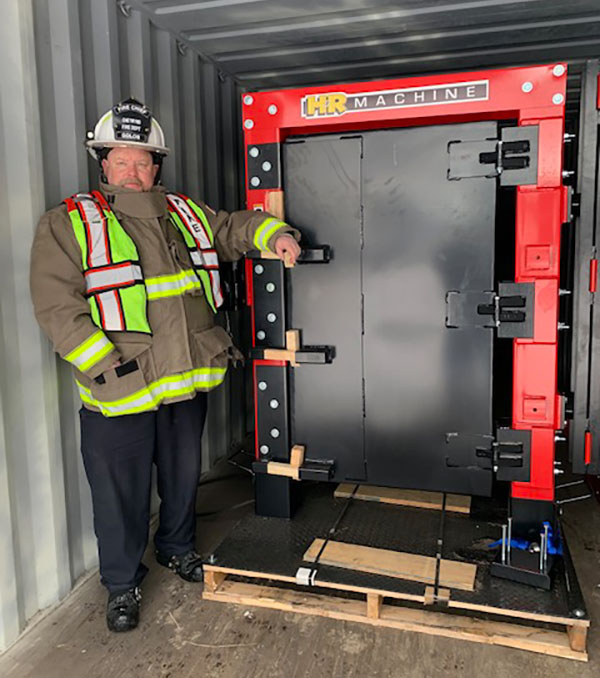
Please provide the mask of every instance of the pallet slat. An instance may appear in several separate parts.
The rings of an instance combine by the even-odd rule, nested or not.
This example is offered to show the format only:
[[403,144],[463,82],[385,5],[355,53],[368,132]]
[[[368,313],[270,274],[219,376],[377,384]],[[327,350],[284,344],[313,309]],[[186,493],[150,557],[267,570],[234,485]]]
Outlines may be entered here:
[[204,591],[203,598],[209,600],[262,607],[356,622],[487,644],[498,645],[582,661],[587,661],[587,653],[581,647],[582,630],[578,629],[578,644],[574,649],[570,644],[570,636],[565,632],[554,631],[503,622],[476,619],[463,616],[459,617],[437,612],[418,610],[387,605],[380,600],[360,601],[319,594],[299,592],[282,588],[224,580],[217,591]]
[[[318,563],[349,569],[395,577],[434,585],[436,576],[436,559],[431,557],[333,541],[328,541],[318,559]],[[441,559],[440,563],[439,584],[444,587],[469,591],[473,591],[477,568],[474,564]],[[324,543],[324,539],[315,539],[303,557],[305,561],[314,562],[321,551]]]

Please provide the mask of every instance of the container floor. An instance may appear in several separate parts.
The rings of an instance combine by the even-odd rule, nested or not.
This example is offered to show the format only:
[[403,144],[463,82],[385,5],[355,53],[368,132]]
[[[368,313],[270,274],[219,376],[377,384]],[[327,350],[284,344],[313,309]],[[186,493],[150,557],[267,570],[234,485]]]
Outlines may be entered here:
[[[600,505],[592,498],[564,506],[563,523],[591,621],[587,647],[590,660],[587,664],[495,646],[489,646],[342,621],[246,606],[226,605],[201,599],[201,585],[188,584],[154,562],[150,550],[145,559],[151,570],[144,583],[140,626],[127,634],[111,634],[105,627],[106,594],[95,572],[85,578],[60,605],[34,619],[21,639],[0,657],[0,675],[4,678],[127,678],[150,677],[297,678],[302,676],[340,678],[410,676],[427,678],[455,675],[473,678],[492,674],[496,678],[512,678],[516,675],[589,678],[600,675]],[[216,469],[213,476],[224,479],[202,485],[198,494],[198,513],[224,509],[222,513],[198,517],[198,550],[204,554],[212,553],[245,514],[251,513],[252,487],[250,477],[225,465]]]

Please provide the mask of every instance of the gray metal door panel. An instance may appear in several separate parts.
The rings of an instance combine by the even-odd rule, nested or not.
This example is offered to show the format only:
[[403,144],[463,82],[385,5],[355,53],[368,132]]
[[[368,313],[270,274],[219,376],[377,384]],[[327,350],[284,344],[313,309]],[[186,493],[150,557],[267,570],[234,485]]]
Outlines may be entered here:
[[[441,490],[488,493],[492,473],[477,468],[471,436],[489,436],[492,430],[492,330],[480,328],[446,328],[446,296],[448,291],[476,291],[493,290],[495,181],[483,178],[447,180],[449,141],[495,137],[495,123],[475,123],[377,132],[364,134],[363,182],[364,230],[363,274],[365,345],[366,451],[368,482]],[[458,433],[458,442],[465,441],[464,449],[446,444],[448,433]]]
[[333,345],[336,353],[333,363],[328,365],[303,365],[290,371],[292,426],[292,443],[305,445],[308,459],[336,459],[335,479],[365,479],[363,431],[361,298],[361,223],[360,182],[361,138],[319,137],[300,142],[285,143],[283,151],[286,218],[303,232],[303,242],[315,245],[327,244],[333,248],[333,260],[326,264],[300,265],[291,270],[289,294],[291,298],[289,327],[301,330],[303,345]]

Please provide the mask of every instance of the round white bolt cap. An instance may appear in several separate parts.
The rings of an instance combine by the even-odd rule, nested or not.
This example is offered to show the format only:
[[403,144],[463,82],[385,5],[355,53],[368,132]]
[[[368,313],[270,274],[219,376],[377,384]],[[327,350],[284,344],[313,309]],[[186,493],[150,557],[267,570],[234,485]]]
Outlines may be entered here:
[[252,178],[251,176],[250,182],[252,186],[257,187],[259,186],[261,182],[259,177],[255,176],[253,176]]
[[277,113],[278,109],[276,105],[275,104],[271,104],[268,108],[268,112],[270,115],[274,115]]
[[259,390],[264,391],[267,389],[267,382],[263,381],[259,381],[261,382],[258,382],[258,386]]
[[254,268],[254,270],[256,274],[260,275],[264,272],[264,268],[263,265],[259,264],[257,264]]
[[275,428],[272,428],[270,432],[271,437],[276,438],[278,438],[280,434],[280,433],[279,429]]
[[267,318],[268,322],[273,323],[277,320],[277,315],[274,313],[269,313],[268,315],[267,313]]
[[247,119],[244,123],[244,127],[247,129],[252,129],[254,126],[254,121],[250,119]]
[[253,104],[254,100],[252,96],[248,94],[244,96],[243,100],[244,104],[249,105]]
[[552,71],[553,75],[557,77],[558,77],[562,76],[565,72],[566,70],[565,66],[561,64],[556,64],[558,65],[555,65]]
[[272,409],[277,409],[279,406],[279,404],[278,400],[274,399],[272,399],[269,404]]
[[563,103],[564,99],[563,95],[559,93],[556,93],[552,98],[552,102],[557,105],[559,105]]
[[263,340],[266,338],[266,334],[263,330],[259,330],[256,334],[257,339],[262,340]]
[[272,168],[272,164],[268,161],[266,161],[262,163],[262,167],[263,171],[267,172],[271,170]]
[[268,454],[269,450],[269,447],[266,445],[261,445],[259,449],[261,454],[264,455]]
[[249,149],[249,155],[254,158],[258,157],[260,153],[259,149],[255,146],[254,146]]
[[267,292],[271,293],[275,291],[276,287],[276,286],[274,283],[270,282],[266,284],[265,288]]
[[533,89],[533,85],[534,84],[529,81],[523,83],[521,88],[523,92],[528,93],[532,91]]

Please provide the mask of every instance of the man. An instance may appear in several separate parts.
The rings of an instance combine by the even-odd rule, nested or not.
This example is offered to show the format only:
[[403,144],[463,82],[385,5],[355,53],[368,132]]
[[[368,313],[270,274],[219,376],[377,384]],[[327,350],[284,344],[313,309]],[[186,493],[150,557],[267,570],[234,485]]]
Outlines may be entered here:
[[248,211],[218,212],[181,194],[168,192],[157,183],[163,159],[169,152],[161,129],[147,107],[131,98],[116,105],[100,119],[85,144],[102,169],[100,191],[74,195],[41,217],[32,248],[31,288],[36,317],[58,353],[72,365],[83,406],[80,411],[82,456],[92,495],[95,533],[98,541],[101,581],[108,588],[107,623],[111,631],[126,631],[138,625],[141,583],[148,569],[140,560],[147,546],[152,464],[156,465],[160,504],[159,525],[154,539],[156,560],[190,582],[202,581],[202,560],[195,550],[195,500],[201,465],[200,441],[206,414],[207,392],[224,381],[228,359],[235,349],[227,332],[214,321],[222,299],[217,262],[237,260],[249,249],[269,250],[294,261],[299,254],[298,232],[269,214]]

